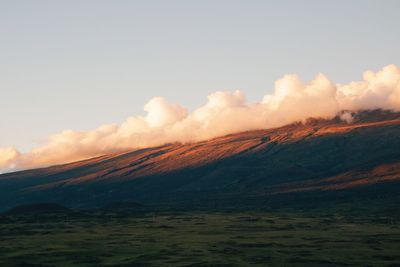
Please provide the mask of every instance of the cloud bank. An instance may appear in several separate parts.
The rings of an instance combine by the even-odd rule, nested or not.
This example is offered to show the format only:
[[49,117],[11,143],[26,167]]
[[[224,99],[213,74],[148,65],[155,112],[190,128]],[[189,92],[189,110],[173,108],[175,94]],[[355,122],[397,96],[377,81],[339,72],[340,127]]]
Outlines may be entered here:
[[[368,71],[364,72],[362,81],[357,81],[342,85],[332,83],[324,74],[319,74],[309,82],[304,82],[296,75],[286,75],[275,83],[275,88],[272,94],[265,95],[260,102],[248,104],[243,93],[239,91],[229,92],[215,92],[207,97],[207,103],[190,113],[182,106],[170,103],[162,97],[156,97],[150,100],[144,107],[147,115],[130,117],[120,125],[114,124],[100,126],[96,129],[85,132],[68,130],[50,136],[46,144],[33,149],[29,153],[22,154],[12,147],[0,148],[0,170],[7,171],[46,166],[75,161],[114,152],[160,145],[172,142],[190,142],[203,140],[227,134],[243,131],[276,127],[313,117],[331,118],[337,115],[341,110],[350,110],[373,109],[379,108],[400,111],[400,68],[394,65],[389,65],[377,72]],[[344,114],[342,120],[351,122],[351,116]]]

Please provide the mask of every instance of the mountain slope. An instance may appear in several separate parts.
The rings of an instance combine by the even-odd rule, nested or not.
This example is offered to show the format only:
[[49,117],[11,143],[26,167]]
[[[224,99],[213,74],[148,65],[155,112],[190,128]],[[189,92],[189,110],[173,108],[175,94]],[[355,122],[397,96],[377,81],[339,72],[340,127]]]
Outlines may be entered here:
[[306,202],[318,196],[327,196],[340,199],[344,191],[349,192],[356,190],[373,190],[374,194],[394,195],[400,187],[400,113],[371,111],[354,114],[354,121],[350,124],[345,123],[336,118],[332,120],[321,120],[313,119],[304,124],[297,123],[280,128],[239,133],[192,144],[171,144],[124,153],[109,155],[74,163],[46,168],[0,175],[0,209],[4,209],[20,204],[43,202],[57,203],[73,207],[96,207],[117,201],[138,202],[149,205],[171,207],[194,206],[235,206],[243,204],[266,206],[284,203],[289,199],[291,204],[299,204],[298,199],[307,198]]

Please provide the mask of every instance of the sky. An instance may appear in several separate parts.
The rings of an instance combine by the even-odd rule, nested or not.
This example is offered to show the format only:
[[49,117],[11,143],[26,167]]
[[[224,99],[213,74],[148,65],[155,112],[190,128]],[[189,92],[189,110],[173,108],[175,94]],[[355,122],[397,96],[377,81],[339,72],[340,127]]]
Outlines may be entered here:
[[142,107],[153,97],[162,96],[172,103],[178,103],[191,111],[205,104],[209,95],[216,91],[242,91],[249,103],[258,101],[274,90],[274,82],[289,73],[297,74],[306,82],[321,72],[337,83],[347,83],[353,80],[361,80],[364,70],[378,71],[388,64],[400,65],[399,1],[343,1],[236,1],[208,0],[196,1],[151,1],[51,0],[47,1],[0,0],[0,148],[13,146],[23,153],[46,142],[48,136],[67,129],[85,131],[110,123],[123,123],[129,116],[146,114]]

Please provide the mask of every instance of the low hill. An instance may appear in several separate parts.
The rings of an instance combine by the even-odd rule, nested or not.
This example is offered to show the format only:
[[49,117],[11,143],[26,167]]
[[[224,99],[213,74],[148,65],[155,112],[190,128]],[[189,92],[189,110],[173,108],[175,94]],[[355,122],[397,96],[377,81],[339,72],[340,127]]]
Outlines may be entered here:
[[15,216],[21,215],[42,214],[62,214],[69,213],[73,212],[69,209],[61,205],[53,203],[35,203],[37,204],[32,204],[20,205],[13,208],[5,212],[4,215],[17,215]]

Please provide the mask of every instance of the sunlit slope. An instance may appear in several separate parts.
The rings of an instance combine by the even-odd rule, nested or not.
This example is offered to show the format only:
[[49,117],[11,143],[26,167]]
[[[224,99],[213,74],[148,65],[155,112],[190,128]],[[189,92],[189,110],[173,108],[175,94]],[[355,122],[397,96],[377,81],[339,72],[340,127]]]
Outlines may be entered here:
[[[332,120],[310,120],[304,124],[293,124],[281,128],[240,133],[191,144],[169,144],[164,146],[105,156],[69,164],[40,169],[0,175],[0,208],[4,209],[15,205],[36,202],[53,202],[74,207],[86,207],[99,206],[116,201],[134,201],[152,205],[178,206],[182,204],[199,205],[206,203],[236,203],[250,199],[270,200],[290,194],[295,196],[317,192],[340,192],[357,188],[382,188],[381,184],[390,185],[390,190],[400,186],[400,117],[398,113],[386,113],[379,111],[359,113],[352,124],[345,123],[336,118]],[[380,189],[372,192],[383,194],[385,189]]]

